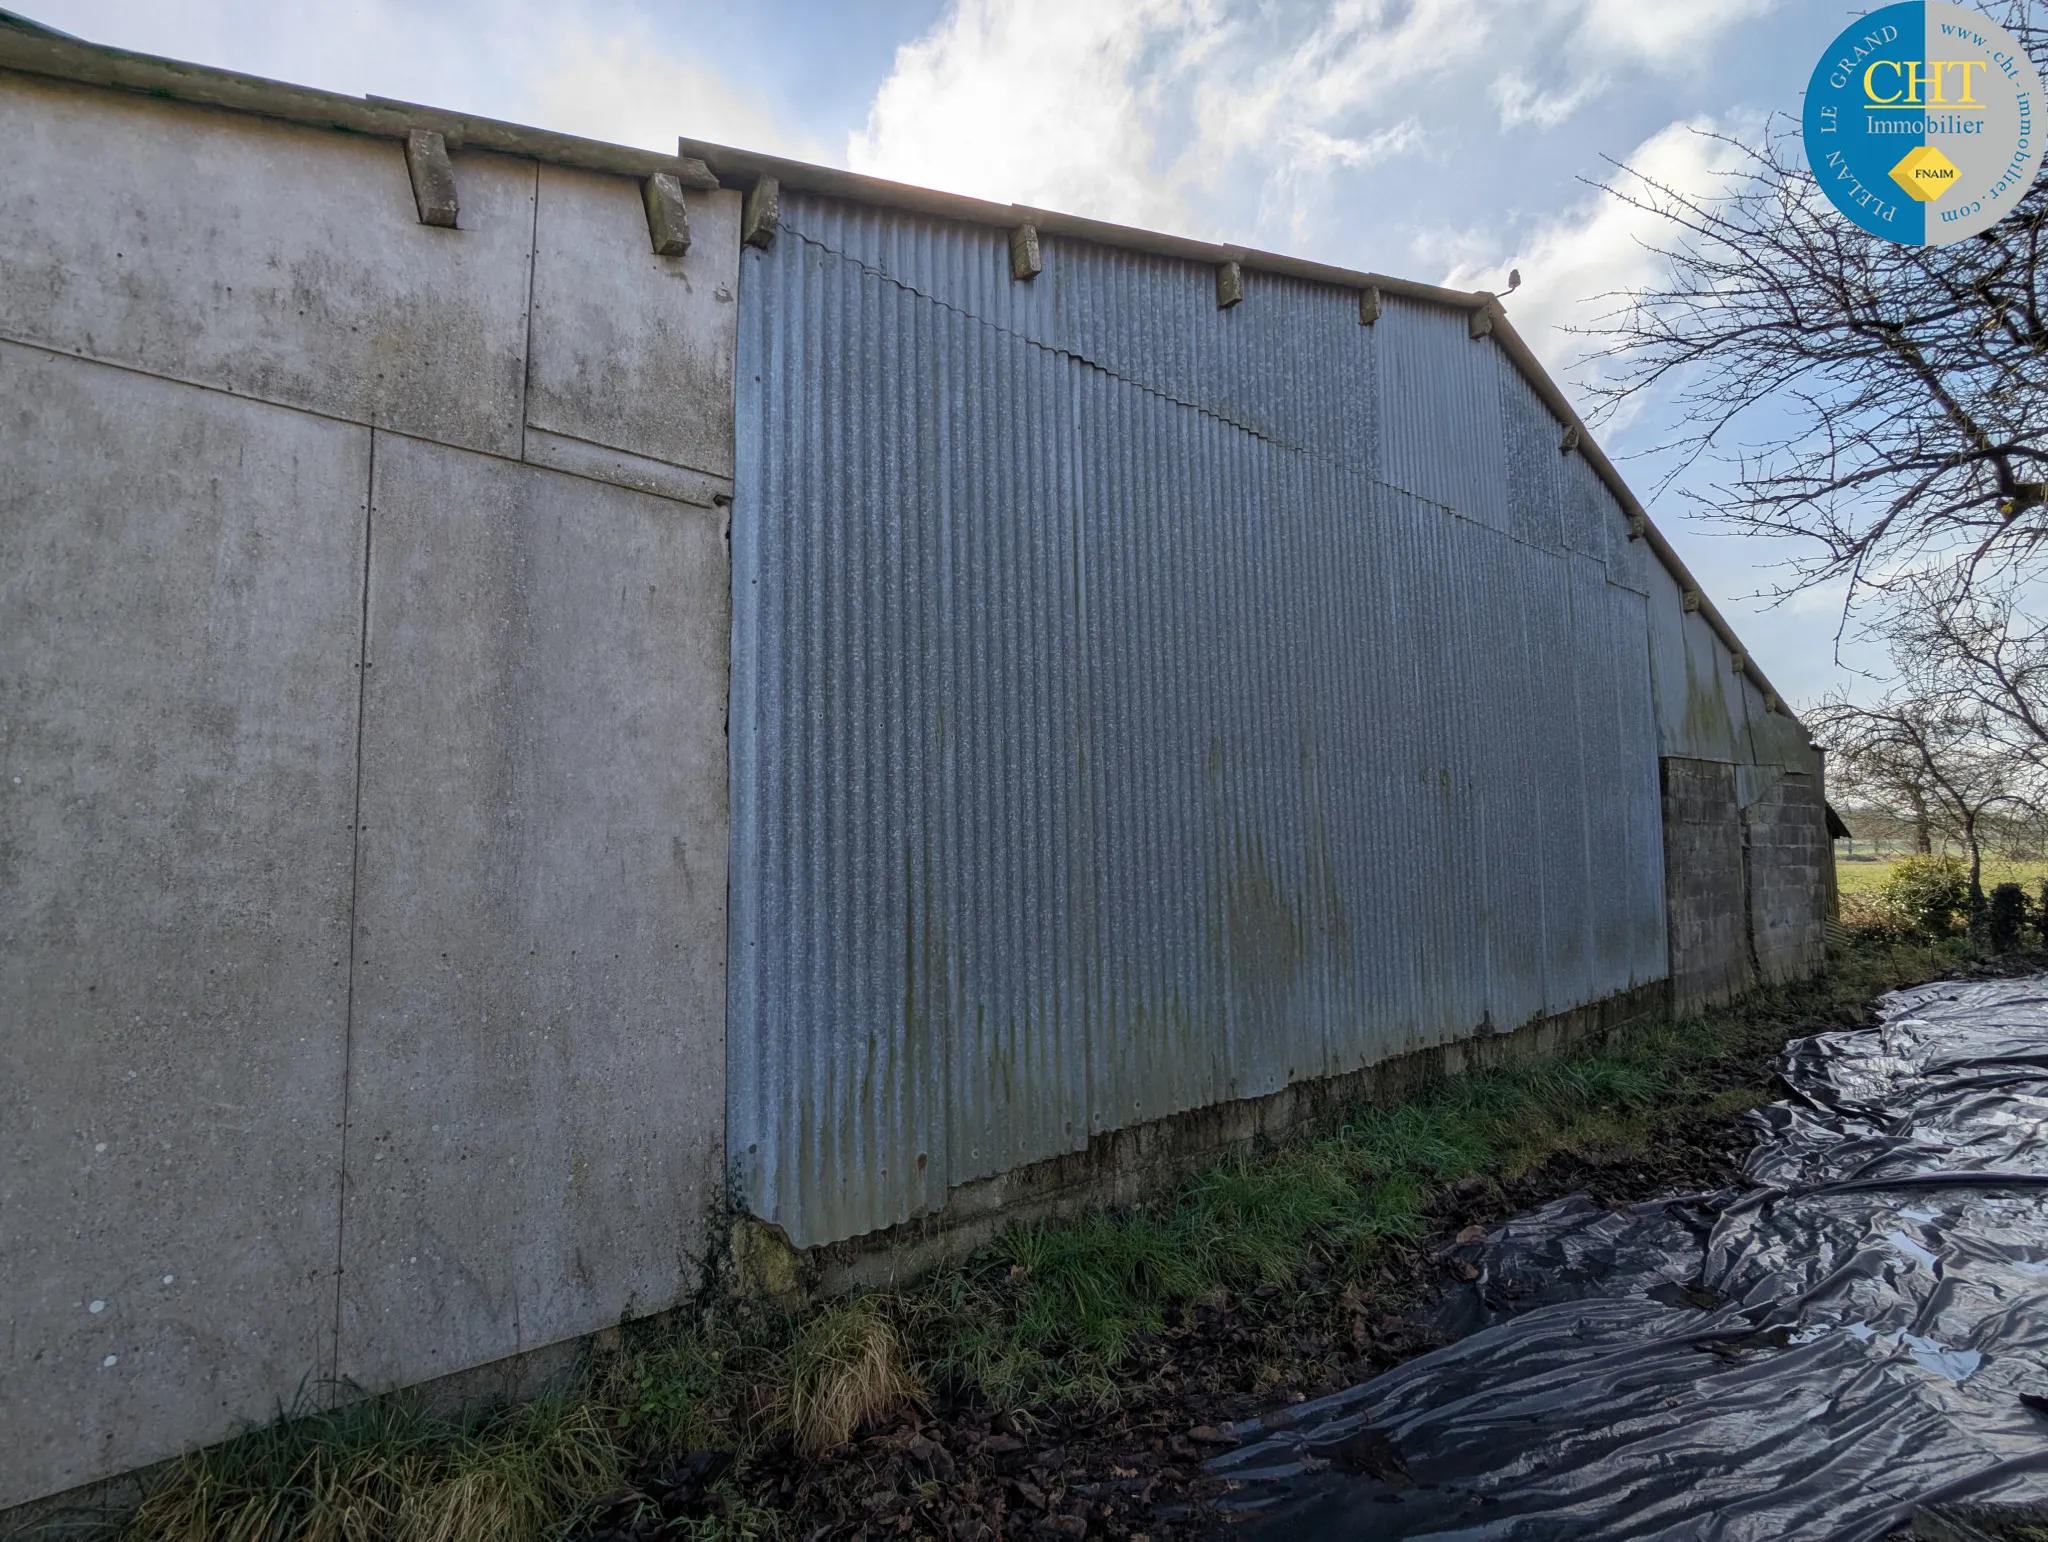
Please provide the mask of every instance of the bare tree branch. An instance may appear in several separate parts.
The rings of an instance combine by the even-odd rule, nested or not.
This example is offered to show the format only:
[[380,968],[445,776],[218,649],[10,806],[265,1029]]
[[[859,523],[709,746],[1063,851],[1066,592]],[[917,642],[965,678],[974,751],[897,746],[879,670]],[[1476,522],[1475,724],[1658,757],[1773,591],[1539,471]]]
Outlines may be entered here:
[[[1850,603],[1938,565],[1977,580],[2032,570],[2048,528],[2048,176],[2041,176],[2004,221],[1976,237],[1945,247],[1906,247],[1869,235],[1833,210],[1804,161],[1796,121],[1779,115],[1756,143],[1709,133],[1737,162],[1717,193],[1697,195],[1619,164],[1605,191],[1653,219],[1664,234],[1651,248],[1665,265],[1659,286],[1609,297],[1616,306],[1591,326],[1571,329],[1595,341],[1588,384],[1606,413],[1653,390],[1670,390],[1689,425],[1662,444],[1686,466],[1709,452],[1731,464],[1734,476],[1701,501],[1710,515],[1747,532],[1796,539],[1786,591],[1847,579]],[[2048,74],[2048,0],[2010,0],[2001,18]],[[1737,425],[1768,415],[1790,426],[1763,443],[1739,443]]]

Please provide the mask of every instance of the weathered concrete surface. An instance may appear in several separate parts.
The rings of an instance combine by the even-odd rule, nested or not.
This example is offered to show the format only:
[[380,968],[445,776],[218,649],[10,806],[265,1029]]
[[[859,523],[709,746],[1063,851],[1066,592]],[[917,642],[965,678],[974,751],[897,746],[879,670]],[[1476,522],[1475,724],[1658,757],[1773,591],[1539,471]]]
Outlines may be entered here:
[[1673,1010],[1682,1013],[1727,1001],[1756,982],[1750,960],[1748,925],[1748,881],[1735,765],[1725,762],[1667,756],[1662,760],[1666,906],[1670,960],[1670,986]]
[[226,1435],[237,1418],[260,1415],[325,1369],[331,1351],[368,430],[78,360],[0,343],[0,1324],[0,1508]]
[[[690,195],[699,238],[683,260],[652,256],[636,177],[582,176],[561,199],[547,240],[558,299],[538,375],[558,402],[598,396],[527,435],[528,312],[539,167],[455,149],[459,229],[422,226],[401,145],[2,73],[0,81],[0,868],[0,1509],[212,1441],[341,1375],[380,1387],[473,1370],[675,1302],[694,1280],[705,1211],[722,1197],[727,563],[714,496],[729,488],[735,195]],[[571,293],[611,306],[603,336],[570,335],[591,322]],[[548,443],[577,476],[520,463]],[[366,612],[378,651],[360,670]]]
[[[683,256],[660,256],[650,250],[646,212],[637,186],[628,180],[543,166],[540,170],[527,424],[533,429],[724,479],[726,492],[733,472],[732,376],[737,334],[739,194],[727,191],[687,194],[692,244]],[[527,457],[547,461],[545,442]]]
[[1742,811],[1746,855],[1750,944],[1759,977],[1767,984],[1806,977],[1825,963],[1825,931],[1831,887],[1832,855],[1820,782],[1815,776],[1787,772]]
[[[695,1281],[706,1211],[722,1194],[725,827],[723,714],[729,615],[720,515],[545,471],[379,434],[376,464],[339,1374],[374,1390],[420,1381],[674,1304]],[[649,260],[630,183],[620,196],[638,249],[623,260]]]
[[[0,185],[0,335],[249,396],[517,458],[520,453],[535,166],[508,158],[455,152],[462,229],[438,229],[419,223],[403,146],[0,74],[0,145],[7,147]],[[643,221],[635,233],[637,260],[650,262]],[[619,178],[620,197],[633,197],[634,183]]]

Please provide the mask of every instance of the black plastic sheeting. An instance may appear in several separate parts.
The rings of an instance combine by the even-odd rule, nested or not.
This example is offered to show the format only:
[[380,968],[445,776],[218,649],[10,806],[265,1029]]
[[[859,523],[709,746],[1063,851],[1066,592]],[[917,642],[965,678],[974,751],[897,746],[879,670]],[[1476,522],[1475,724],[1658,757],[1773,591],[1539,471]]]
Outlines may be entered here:
[[1790,1045],[1781,1069],[1792,1097],[1751,1115],[1764,1129],[1744,1168],[1751,1188],[1608,1210],[1575,1196],[1510,1221],[1464,1249],[1480,1278],[1442,1307],[1444,1327],[1470,1335],[1355,1388],[1237,1427],[1244,1444],[1210,1465],[1246,1485],[1233,1499],[1255,1513],[1234,1532],[1249,1538],[1637,1539],[1880,1538],[1906,1524],[1920,1504],[2048,1501],[2048,979],[1934,985],[1885,998],[1880,1029],[1815,1036]]

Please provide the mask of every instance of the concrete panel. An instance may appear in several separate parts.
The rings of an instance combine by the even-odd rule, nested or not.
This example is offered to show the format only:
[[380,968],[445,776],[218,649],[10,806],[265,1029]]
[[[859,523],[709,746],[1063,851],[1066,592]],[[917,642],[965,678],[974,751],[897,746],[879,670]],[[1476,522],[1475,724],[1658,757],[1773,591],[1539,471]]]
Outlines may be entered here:
[[454,155],[461,209],[459,230],[420,225],[401,146],[110,92],[96,92],[0,73],[0,143],[6,146],[6,175],[0,178],[0,334],[244,395],[515,457],[519,456],[535,170],[533,164],[489,155]]
[[[634,179],[542,167],[536,228],[528,423],[530,429],[727,479],[719,491],[730,491],[733,462],[732,378],[737,328],[740,195],[726,190],[686,195],[692,241],[684,256],[666,257],[652,253],[640,186]],[[559,446],[529,443],[527,458],[667,494],[628,463],[609,474],[596,463],[564,464]]]
[[368,430],[0,343],[0,1320],[0,1508],[157,1459],[264,1415],[326,1369],[332,1333]]
[[551,472],[379,434],[376,446],[370,626],[339,1372],[371,1389],[390,1388],[511,1355],[672,1304],[696,1282],[708,1211],[722,1198],[727,566],[717,513]]
[[525,459],[528,463],[705,507],[716,507],[722,494],[729,500],[733,484],[729,477],[715,476],[529,427],[525,436]]

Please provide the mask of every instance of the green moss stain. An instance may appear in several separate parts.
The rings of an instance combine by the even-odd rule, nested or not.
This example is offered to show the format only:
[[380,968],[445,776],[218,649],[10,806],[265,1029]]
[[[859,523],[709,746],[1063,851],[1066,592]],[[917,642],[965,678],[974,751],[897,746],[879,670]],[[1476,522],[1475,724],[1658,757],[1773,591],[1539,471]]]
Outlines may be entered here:
[[1690,626],[1685,628],[1686,689],[1683,734],[1689,753],[1733,756],[1736,752],[1732,725],[1738,718],[1731,711],[1726,692],[1730,677],[1727,673],[1725,655],[1711,642],[1706,643],[1702,660]]
[[[928,1136],[940,1149],[887,1151],[892,1170],[931,1158],[912,1190],[925,1205],[943,1202],[946,1185],[1086,1144],[1096,1133],[1327,1073],[1327,983],[1343,983],[1354,970],[1355,938],[1333,847],[1327,779],[1316,739],[1306,734],[1295,745],[1298,809],[1283,825],[1261,810],[1221,736],[1198,740],[1208,783],[1208,820],[1200,891],[1182,898],[1200,930],[1195,957],[1184,951],[1193,938],[1156,935],[1157,916],[1102,914],[1104,869],[1134,832],[1101,830],[1077,732],[1069,747],[1077,780],[1062,815],[1064,914],[1044,929],[1020,915],[1004,923],[1012,931],[1003,979],[975,980],[960,937],[949,934],[948,884],[973,881],[938,837],[903,847],[898,1044],[861,1049],[884,1057],[850,1116],[892,1148],[900,1131]],[[1031,957],[1022,942],[1042,930],[1056,958]],[[1425,777],[1433,794],[1448,781],[1433,767]]]
[[[953,1141],[951,1071],[956,1035],[954,1027],[953,950],[947,927],[944,885],[935,878],[935,864],[928,839],[916,862],[907,845],[903,857],[904,933],[901,1040],[898,1075],[902,1083],[884,1105],[867,1104],[872,1116],[881,1119],[899,1099],[910,1106],[914,1148],[890,1154],[903,1165],[921,1203],[943,1201]],[[929,1109],[933,1099],[943,1111],[936,1129],[932,1127]]]
[[1225,1018],[1212,1029],[1225,1065],[1219,1071],[1221,1096],[1234,1098],[1323,1073],[1321,1003],[1310,998],[1314,983],[1324,972],[1348,976],[1354,964],[1351,926],[1331,854],[1319,749],[1312,735],[1304,734],[1298,747],[1302,815],[1300,868],[1291,875],[1269,836],[1245,815],[1229,810],[1224,777],[1212,774],[1215,838],[1206,903],[1217,982],[1222,988]]

